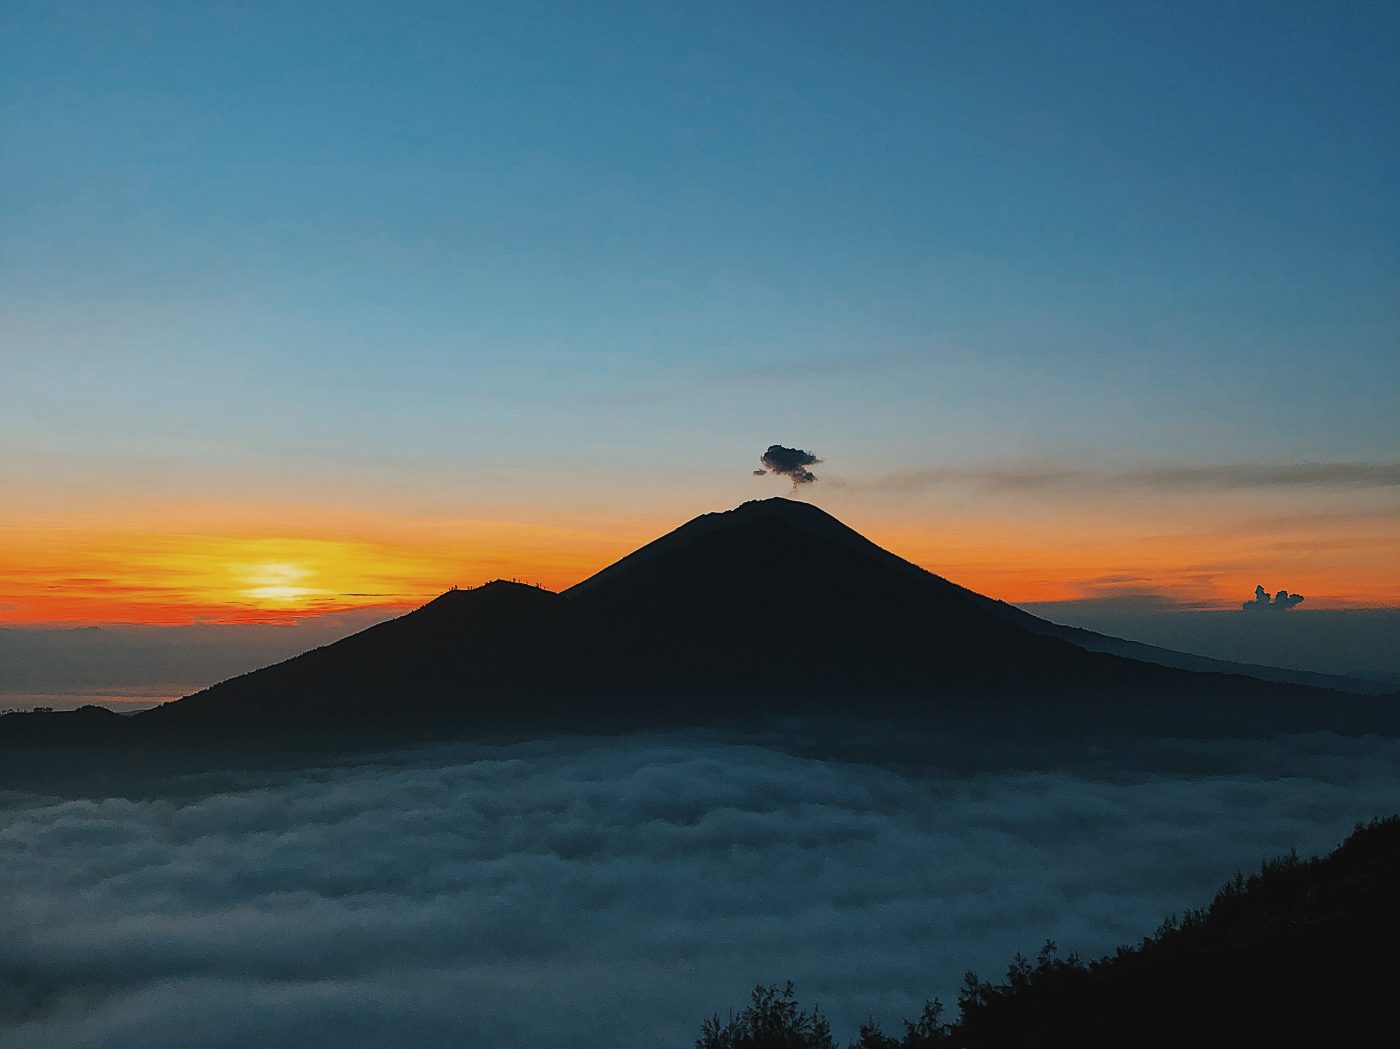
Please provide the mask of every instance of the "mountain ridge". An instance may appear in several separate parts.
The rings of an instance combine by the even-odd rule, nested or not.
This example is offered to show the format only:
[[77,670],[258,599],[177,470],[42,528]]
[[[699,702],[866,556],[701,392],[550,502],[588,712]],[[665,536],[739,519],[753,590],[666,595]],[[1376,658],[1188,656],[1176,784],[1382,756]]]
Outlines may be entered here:
[[[880,718],[1027,736],[1121,733],[1216,735],[1314,729],[1396,732],[1396,702],[1221,673],[1176,669],[1074,644],[1071,631],[958,585],[885,550],[816,506],[773,498],[694,518],[561,593],[504,581],[444,593],[408,614],[125,719],[83,718],[83,733],[94,737],[238,739],[275,746],[348,740],[376,742],[503,732],[518,736],[559,731],[604,732],[748,724],[772,714]],[[7,718],[0,737],[62,736],[58,728],[24,730]]]

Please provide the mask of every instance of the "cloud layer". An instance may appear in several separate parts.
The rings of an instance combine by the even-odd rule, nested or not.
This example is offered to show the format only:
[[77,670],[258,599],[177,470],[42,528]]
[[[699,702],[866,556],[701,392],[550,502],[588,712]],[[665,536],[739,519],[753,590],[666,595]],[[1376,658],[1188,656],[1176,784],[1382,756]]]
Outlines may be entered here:
[[1067,950],[1098,952],[1150,932],[1167,912],[1204,902],[1221,881],[1272,853],[1328,849],[1359,819],[1392,809],[1400,782],[1400,743],[1318,736],[1251,744],[1180,744],[1094,758],[1075,773],[1041,753],[1035,770],[954,771],[938,754],[967,758],[967,745],[950,739],[914,749],[933,758],[912,771],[792,755],[762,746],[694,737],[556,741],[496,748],[466,747],[234,785],[173,800],[11,798],[0,819],[0,1040],[14,1049],[43,1046],[633,1046],[692,1045],[702,1015],[741,1001],[752,982],[791,978],[848,1033],[872,1011],[891,1025],[935,991],[949,997],[969,965],[990,974],[1049,935]]

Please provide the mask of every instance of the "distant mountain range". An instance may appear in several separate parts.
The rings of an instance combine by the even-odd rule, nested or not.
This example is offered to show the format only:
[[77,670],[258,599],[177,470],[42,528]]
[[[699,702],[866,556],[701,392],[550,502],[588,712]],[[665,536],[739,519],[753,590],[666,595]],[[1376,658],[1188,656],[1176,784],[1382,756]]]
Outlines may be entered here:
[[1055,624],[951,583],[879,547],[813,505],[778,498],[698,517],[561,594],[503,581],[446,593],[407,615],[129,718],[88,710],[69,715],[9,715],[0,724],[0,744],[84,739],[100,746],[113,739],[245,740],[291,745],[292,741],[379,740],[495,733],[521,734],[749,723],[765,715],[805,714],[899,718],[1007,732],[1074,734],[1097,731],[1197,735],[1257,734],[1304,729],[1394,732],[1400,700],[1332,691],[1327,677],[1208,660]]
[[1278,683],[1304,685],[1366,695],[1381,695],[1396,692],[1399,682],[1368,678],[1358,675],[1344,675],[1286,668],[1204,656],[1113,636],[1085,628],[1060,625],[999,601],[995,603],[1028,629],[1061,638],[1089,651],[1103,652],[1183,670],[1241,675]]

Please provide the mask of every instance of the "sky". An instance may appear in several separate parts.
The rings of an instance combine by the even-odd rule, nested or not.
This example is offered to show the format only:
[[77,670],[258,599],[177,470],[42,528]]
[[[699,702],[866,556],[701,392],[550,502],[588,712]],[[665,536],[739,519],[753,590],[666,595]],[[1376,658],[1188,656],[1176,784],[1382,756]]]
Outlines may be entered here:
[[[1300,612],[1400,606],[1400,3],[776,4],[0,3],[0,627],[286,623],[313,616],[393,613],[454,585],[507,576],[564,588],[692,516],[772,494],[809,498],[887,547],[960,583],[1013,602],[1163,601],[1175,609],[1235,609],[1259,584],[1308,596]],[[801,490],[751,472],[773,442],[810,450],[822,460]]]

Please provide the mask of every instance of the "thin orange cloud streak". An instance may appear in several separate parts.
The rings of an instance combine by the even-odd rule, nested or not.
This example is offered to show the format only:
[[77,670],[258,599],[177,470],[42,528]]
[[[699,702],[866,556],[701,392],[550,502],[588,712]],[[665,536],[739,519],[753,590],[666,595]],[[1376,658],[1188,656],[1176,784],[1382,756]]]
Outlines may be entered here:
[[1256,584],[1307,594],[1307,608],[1375,607],[1400,605],[1400,534],[1372,515],[1291,521],[1244,519],[1222,527],[1203,522],[1171,531],[1153,532],[1126,527],[1121,516],[1109,515],[1103,520],[1038,521],[1031,527],[1013,520],[981,520],[971,527],[893,528],[874,537],[904,556],[974,590],[1017,603],[1070,600],[1150,593],[1189,605],[1228,609],[1251,597]]

